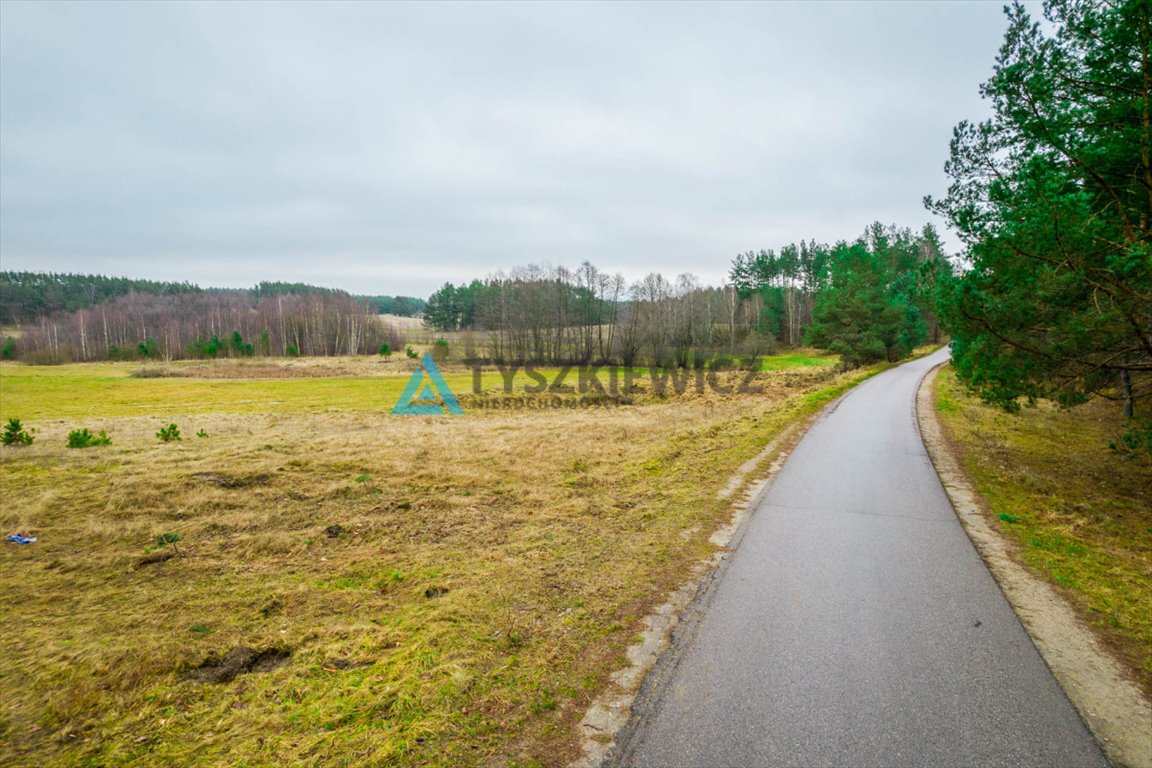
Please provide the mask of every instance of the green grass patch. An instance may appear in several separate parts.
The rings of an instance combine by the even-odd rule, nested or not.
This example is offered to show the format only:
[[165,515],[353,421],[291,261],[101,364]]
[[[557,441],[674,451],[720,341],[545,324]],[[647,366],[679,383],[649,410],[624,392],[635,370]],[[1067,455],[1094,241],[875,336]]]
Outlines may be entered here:
[[823,353],[813,350],[814,351],[798,352],[764,357],[760,359],[760,371],[773,371],[786,370],[792,368],[814,366],[836,366],[839,362],[839,355]]
[[[251,414],[282,413],[286,414],[334,408],[341,410],[388,411],[395,405],[407,382],[407,377],[353,378],[304,378],[260,379],[257,387],[251,379],[135,378],[130,375],[137,366],[130,364],[93,364],[44,367],[0,365],[0,385],[4,389],[0,404],[0,418],[18,417],[27,422],[44,419],[95,417],[156,416],[160,418],[212,413]],[[449,387],[463,389],[471,384],[468,376],[460,374],[449,377]]]

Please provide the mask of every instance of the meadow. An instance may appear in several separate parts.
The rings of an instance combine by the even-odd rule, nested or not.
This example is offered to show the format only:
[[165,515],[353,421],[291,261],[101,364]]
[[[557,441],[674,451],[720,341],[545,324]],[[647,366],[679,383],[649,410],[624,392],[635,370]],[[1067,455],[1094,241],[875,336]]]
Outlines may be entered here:
[[[727,479],[784,429],[804,419],[873,370],[840,373],[827,357],[803,354],[757,374],[757,394],[688,393],[663,398],[641,391],[623,405],[607,400],[561,409],[478,408],[466,403],[464,416],[398,416],[390,413],[413,368],[409,360],[352,359],[138,364],[95,364],[40,367],[0,363],[0,421],[15,417],[36,432],[33,445],[0,447],[0,530],[38,537],[34,544],[0,546],[0,700],[0,763],[13,766],[132,765],[563,765],[579,755],[579,718],[624,659],[645,615],[714,547],[707,538],[733,514]],[[113,444],[83,450],[64,447],[70,430],[106,431]],[[445,378],[457,393],[471,390],[472,372],[447,366]],[[484,377],[488,400],[505,399],[500,376]],[[177,423],[182,440],[162,443],[156,432]]]

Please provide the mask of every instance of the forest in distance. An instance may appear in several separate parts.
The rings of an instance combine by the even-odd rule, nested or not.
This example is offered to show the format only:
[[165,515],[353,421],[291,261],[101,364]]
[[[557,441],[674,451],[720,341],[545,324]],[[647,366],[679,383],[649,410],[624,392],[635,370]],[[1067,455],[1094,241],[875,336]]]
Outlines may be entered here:
[[[263,281],[250,289],[204,288],[189,282],[169,282],[85,274],[1,271],[0,276],[0,326],[13,326],[34,322],[44,317],[91,307],[131,293],[162,295],[174,295],[190,293],[248,296],[255,300],[284,295],[310,296],[320,294],[345,295],[344,291],[301,283]],[[365,305],[367,310],[379,314],[394,314],[400,316],[417,316],[424,310],[424,299],[407,296],[382,296],[350,296]]]
[[380,313],[414,317],[424,309],[424,299],[404,296],[354,296],[341,290],[298,283],[263,281],[251,289],[204,289],[187,282],[162,282],[92,275],[2,272],[0,278],[1,324],[20,328],[19,339],[9,333],[0,344],[0,357],[41,364],[103,360],[130,360],[268,356],[321,356],[377,353],[385,343],[399,344],[393,328],[375,319]]
[[424,323],[438,330],[472,332],[484,341],[480,353],[499,362],[514,361],[643,364],[696,368],[719,356],[754,356],[774,353],[778,345],[796,347],[806,343],[838,352],[849,367],[878,360],[897,361],[928,337],[940,338],[931,298],[937,276],[952,272],[935,229],[929,225],[918,232],[876,222],[853,243],[841,242],[832,247],[806,241],[776,250],[751,251],[737,255],[731,266],[728,284],[720,287],[702,286],[692,273],[670,279],[656,271],[629,285],[623,276],[603,272],[587,261],[574,270],[533,264],[457,286],[448,283],[428,298]]
[[[874,223],[853,243],[840,242],[831,247],[808,242],[736,256],[727,286],[703,286],[693,274],[682,274],[670,279],[655,271],[629,286],[621,275],[609,275],[587,261],[574,270],[533,264],[457,287],[447,284],[429,298],[423,308],[424,325],[437,332],[457,332],[456,357],[483,358],[495,362],[652,364],[656,366],[700,367],[720,356],[753,357],[809,342],[840,353],[848,365],[901,358],[929,336],[940,337],[931,299],[936,276],[952,270],[933,227],[925,226],[920,232]],[[289,283],[261,283],[254,291],[205,291],[189,285],[125,281],[131,289],[69,312],[44,313],[22,326],[20,337],[4,340],[4,356],[40,364],[72,361],[316,355],[359,355],[400,348],[405,339],[369,303],[339,291]],[[55,276],[49,285],[68,284],[67,276]],[[50,305],[42,296],[25,306]],[[38,285],[25,275],[21,287]]]

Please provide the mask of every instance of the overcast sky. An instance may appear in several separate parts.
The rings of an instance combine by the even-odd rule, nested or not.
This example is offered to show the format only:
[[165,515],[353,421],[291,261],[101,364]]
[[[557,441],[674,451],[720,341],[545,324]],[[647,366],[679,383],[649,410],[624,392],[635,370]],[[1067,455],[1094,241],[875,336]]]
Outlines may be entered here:
[[[459,282],[532,261],[575,266],[585,260],[634,280],[649,271],[696,273],[705,283],[720,284],[735,254],[805,239],[853,239],[873,220],[915,227],[933,219],[920,201],[947,188],[943,168],[953,125],[987,114],[977,88],[989,75],[1006,25],[998,2],[419,4],[383,3],[5,3],[0,3],[0,261],[7,270],[79,271],[244,288],[264,279],[308,282],[362,293],[426,295],[447,280]],[[938,221],[949,247],[960,247]]]

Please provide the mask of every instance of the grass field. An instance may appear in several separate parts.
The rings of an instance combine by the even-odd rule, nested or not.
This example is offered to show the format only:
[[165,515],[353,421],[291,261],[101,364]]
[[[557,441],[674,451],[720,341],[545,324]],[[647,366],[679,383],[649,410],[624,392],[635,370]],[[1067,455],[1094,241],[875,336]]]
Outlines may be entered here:
[[[38,432],[33,446],[0,448],[0,529],[39,537],[34,545],[0,545],[0,701],[0,763],[7,765],[562,765],[578,754],[576,724],[589,702],[621,664],[643,616],[712,548],[707,536],[730,516],[730,502],[717,497],[730,475],[782,429],[816,410],[870,371],[842,375],[820,363],[761,373],[758,395],[638,396],[636,405],[552,410],[468,410],[464,416],[395,416],[388,413],[407,380],[406,364],[367,360],[170,365],[150,378],[133,378],[139,364],[34,367],[0,363],[0,420],[16,416]],[[107,430],[113,445],[74,451],[63,447],[70,429]],[[170,421],[180,425],[182,441],[162,444],[154,433]],[[456,392],[470,389],[471,373],[449,368],[445,375]],[[181,537],[175,545],[156,543],[167,532]]]
[[[158,419],[193,418],[207,414],[296,414],[310,412],[389,412],[401,393],[416,363],[363,359],[305,360],[276,364],[228,360],[211,363],[176,363],[163,366],[119,363],[95,363],[54,366],[29,366],[7,365],[0,370],[0,418],[18,417],[26,421],[74,419],[88,417],[114,418],[155,415]],[[472,378],[463,371],[448,376],[453,391],[468,391]],[[131,374],[151,370],[167,374],[158,378],[138,378]],[[500,380],[493,374],[493,386]]]
[[765,371],[785,370],[791,368],[805,366],[832,366],[838,363],[838,357],[821,354],[814,350],[802,350],[795,353],[763,357],[760,361],[760,370]]
[[1152,461],[1147,454],[1126,457],[1109,449],[1108,442],[1124,429],[1119,406],[1101,400],[1066,411],[1045,403],[1014,416],[987,406],[968,394],[948,367],[938,377],[937,408],[945,428],[976,488],[988,501],[992,523],[1014,543],[1016,557],[1032,571],[1059,588],[1106,641],[1124,657],[1144,690],[1152,695]]

